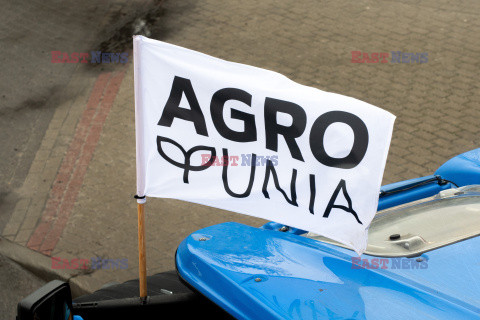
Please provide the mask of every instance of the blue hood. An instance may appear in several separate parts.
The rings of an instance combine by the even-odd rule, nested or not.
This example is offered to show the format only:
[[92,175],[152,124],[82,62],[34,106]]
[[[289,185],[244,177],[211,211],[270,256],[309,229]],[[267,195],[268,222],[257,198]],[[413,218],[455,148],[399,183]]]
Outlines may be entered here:
[[255,228],[236,223],[224,223],[197,231],[183,241],[177,251],[176,262],[179,275],[197,290],[239,319],[480,319],[480,237],[476,237],[428,252],[417,258],[382,258],[363,255],[360,262],[357,255],[352,251],[293,234]]

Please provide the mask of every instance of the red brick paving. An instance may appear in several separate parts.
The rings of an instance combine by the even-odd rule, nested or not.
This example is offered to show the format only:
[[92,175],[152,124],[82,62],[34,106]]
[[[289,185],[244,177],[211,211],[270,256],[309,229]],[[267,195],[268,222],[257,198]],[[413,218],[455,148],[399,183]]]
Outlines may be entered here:
[[104,73],[99,76],[93,88],[86,108],[77,126],[75,135],[57,175],[40,222],[26,245],[32,249],[50,255],[59,239],[71,213],[90,161],[101,134],[104,123],[113,103],[125,74],[124,70],[116,73]]

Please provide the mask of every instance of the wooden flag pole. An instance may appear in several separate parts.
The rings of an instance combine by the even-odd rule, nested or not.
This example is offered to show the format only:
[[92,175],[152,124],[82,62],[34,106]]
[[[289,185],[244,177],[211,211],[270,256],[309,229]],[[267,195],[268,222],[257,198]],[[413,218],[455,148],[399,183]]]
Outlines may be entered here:
[[141,197],[135,196],[137,199],[138,226],[138,238],[139,260],[139,280],[140,298],[147,298],[147,284],[146,261],[146,256],[145,233],[145,204],[146,200],[145,197]]

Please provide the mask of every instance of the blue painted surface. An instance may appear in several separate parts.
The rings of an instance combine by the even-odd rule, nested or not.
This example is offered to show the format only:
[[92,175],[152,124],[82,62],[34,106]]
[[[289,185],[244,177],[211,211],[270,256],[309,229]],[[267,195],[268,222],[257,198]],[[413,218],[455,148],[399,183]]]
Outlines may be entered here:
[[[352,258],[358,257],[352,251],[289,233],[255,228],[236,223],[225,223],[200,230],[187,237],[178,248],[176,259],[177,266],[180,276],[210,299],[239,319],[476,319],[480,319],[480,237],[473,238],[422,254],[423,264],[416,263],[416,258],[381,258],[388,260],[387,269],[363,269],[352,263]],[[379,259],[364,254],[361,259]],[[202,237],[208,240],[199,241]]]
[[455,157],[448,161],[438,169],[435,173],[449,180],[454,182],[459,185],[463,185],[480,184],[480,148],[462,154]]
[[[362,255],[360,262],[353,251],[299,236],[306,231],[290,228],[284,232],[278,232],[283,225],[270,221],[259,229],[235,223],[225,223],[200,230],[187,237],[178,248],[176,259],[177,268],[181,277],[210,299],[239,319],[476,319],[480,319],[480,236],[427,252],[420,257],[420,263],[414,258],[382,258]],[[441,180],[446,179],[460,186],[480,183],[480,149],[476,149],[453,158],[440,167],[434,175],[405,181],[384,186],[379,201],[379,210],[431,196],[454,185]],[[208,240],[199,241],[200,237]]]
[[[271,221],[273,222],[268,222],[262,226],[260,228],[268,230],[279,231],[281,231],[281,228],[286,226],[283,224],[278,223]],[[307,231],[291,227],[288,227],[288,230],[282,232],[299,235],[306,233]]]
[[381,193],[378,205],[378,210],[381,210],[406,203],[432,196],[443,190],[448,189],[454,186],[450,183],[443,181],[443,177],[439,175],[432,175],[430,176],[422,177],[390,184],[381,187]]

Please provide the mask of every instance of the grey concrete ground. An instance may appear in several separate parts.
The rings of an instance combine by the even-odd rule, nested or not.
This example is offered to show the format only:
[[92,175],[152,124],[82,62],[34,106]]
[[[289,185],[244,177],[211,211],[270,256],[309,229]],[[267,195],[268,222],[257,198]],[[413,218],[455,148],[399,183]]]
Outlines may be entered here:
[[24,0],[16,1],[2,0],[0,14],[0,64],[2,68],[0,75],[0,135],[2,143],[0,150],[0,228],[3,229],[16,203],[21,197],[16,192],[23,184],[54,113],[58,106],[69,101],[82,92],[83,87],[69,88],[74,75],[86,79],[95,77],[108,66],[103,65],[94,67],[70,63],[51,64],[51,51],[74,52],[89,52],[95,50],[123,49],[125,45],[125,38],[114,38],[117,31],[133,20],[156,10],[155,4],[148,1],[104,1],[100,4],[96,1],[28,1]]
[[[110,41],[99,43],[113,50],[124,50],[119,44],[134,31],[124,26],[136,26],[152,37],[226,59],[277,71],[300,83],[360,99],[390,111],[397,117],[383,183],[388,183],[430,174],[441,164],[453,156],[480,146],[480,88],[476,78],[480,71],[480,25],[479,21],[480,3],[472,0],[451,3],[447,1],[309,1],[268,0],[264,1],[165,0],[147,14],[142,9],[143,22],[122,18],[122,5],[111,9],[107,15],[113,35]],[[28,148],[25,141],[16,141],[10,130],[2,131],[2,138],[10,143],[8,148],[22,147],[30,150],[28,162],[9,154],[14,165],[3,167],[8,181],[15,175],[17,165],[24,171],[17,179],[18,183],[3,187],[11,204],[0,211],[4,226],[2,236],[14,242],[52,256],[68,259],[97,257],[128,258],[128,268],[120,270],[98,270],[72,278],[71,283],[84,290],[95,290],[104,282],[137,277],[136,208],[131,196],[135,193],[135,164],[133,104],[133,73],[132,64],[92,71],[91,67],[78,65],[70,79],[60,90],[66,97],[45,111],[48,116],[36,135],[36,148]],[[259,226],[262,220],[179,201],[164,199],[149,199],[147,203],[147,261],[149,274],[174,268],[174,251],[184,237],[195,230],[216,223],[232,220]],[[428,63],[397,64],[393,63],[359,64],[351,62],[351,50],[367,52],[428,52]],[[95,117],[88,121],[88,108],[95,108]],[[20,95],[25,99],[35,96],[23,91]],[[46,66],[45,72],[54,72],[55,65]],[[73,42],[66,50],[76,50]],[[5,93],[13,90],[6,84]],[[11,102],[8,107],[13,108],[18,104]],[[93,103],[98,95],[98,107]]]
[[15,319],[17,303],[25,297],[46,283],[46,282],[25,269],[21,266],[5,257],[0,255],[0,283],[4,289],[0,291],[0,319]]
[[[19,212],[18,205],[27,197],[28,203],[40,213],[48,197],[50,187],[64,153],[62,146],[69,143],[76,124],[84,106],[80,105],[78,110],[71,110],[70,122],[63,122],[66,128],[56,142],[44,134],[52,124],[52,118],[63,106],[78,107],[71,102],[90,89],[89,85],[100,73],[116,68],[105,65],[51,64],[51,51],[74,52],[87,52],[91,50],[114,51],[125,49],[125,39],[130,40],[130,36],[118,37],[118,30],[122,29],[127,31],[135,27],[135,19],[142,18],[158,11],[158,2],[144,1],[104,1],[100,4],[96,1],[2,1],[0,13],[0,84],[0,136],[2,141],[0,151],[0,230],[3,230],[14,214]],[[46,278],[52,279],[54,275],[49,259],[38,259],[36,255],[14,262],[3,255],[11,256],[17,250],[6,252],[0,251],[0,319],[12,319],[15,313],[16,303],[43,284]],[[34,187],[40,194],[36,198],[32,192],[22,193],[23,187],[30,184],[28,177],[32,169],[32,163],[41,155],[52,160],[48,171],[37,175],[37,180],[43,183]],[[24,266],[27,261],[30,266],[37,264],[41,268],[52,271],[49,277],[41,273],[40,278],[19,266],[18,262]],[[57,146],[53,153],[45,153],[45,146]],[[22,254],[29,256],[27,248]],[[71,277],[61,276],[65,281]],[[137,32],[143,32],[141,26]]]

